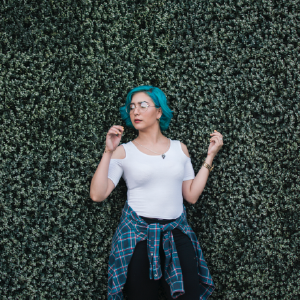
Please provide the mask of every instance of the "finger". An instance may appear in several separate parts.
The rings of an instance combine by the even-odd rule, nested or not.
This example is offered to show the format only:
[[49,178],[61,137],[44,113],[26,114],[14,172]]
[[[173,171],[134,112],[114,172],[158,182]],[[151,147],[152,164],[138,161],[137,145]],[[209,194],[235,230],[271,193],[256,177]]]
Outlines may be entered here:
[[120,125],[115,125],[111,127],[117,129],[119,130],[122,130],[123,132],[124,128],[124,127]]
[[211,138],[215,137],[218,138],[219,141],[222,142],[223,142],[223,136],[220,134],[211,134]]
[[117,130],[119,134],[122,134],[124,131],[124,127],[123,126],[115,125],[112,127]]
[[108,132],[110,134],[114,134],[118,132],[118,130],[116,128],[112,127],[111,127]]
[[218,132],[213,132],[215,133],[211,133],[210,135],[217,136],[222,136],[222,134]]
[[212,142],[212,141],[216,143],[220,143],[222,141],[216,136],[210,138],[210,142]]
[[215,135],[210,137],[212,138],[210,139],[215,138],[216,138],[221,141],[223,140],[223,136],[221,135]]
[[113,129],[120,131],[124,131],[124,127],[120,125],[114,125],[110,128]]
[[110,135],[119,135],[121,132],[114,128],[111,128],[108,133]]

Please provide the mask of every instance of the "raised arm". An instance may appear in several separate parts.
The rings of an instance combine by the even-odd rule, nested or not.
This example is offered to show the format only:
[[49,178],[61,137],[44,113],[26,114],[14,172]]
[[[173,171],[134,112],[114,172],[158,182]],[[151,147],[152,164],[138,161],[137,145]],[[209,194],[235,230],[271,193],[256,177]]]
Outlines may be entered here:
[[115,187],[112,181],[108,177],[108,171],[111,158],[119,159],[123,159],[125,156],[125,151],[123,146],[116,147],[119,145],[124,129],[123,127],[118,125],[113,125],[109,130],[106,137],[106,144],[105,151],[93,177],[91,182],[90,189],[90,196],[93,201],[100,202],[106,199],[110,194]]
[[[182,189],[183,196],[186,201],[190,203],[195,204],[202,193],[205,187],[210,172],[207,167],[202,166],[194,179],[188,180],[183,182]],[[208,165],[212,166],[213,160],[216,155],[223,145],[223,136],[219,132],[215,131],[211,135],[210,145],[209,146],[207,156],[205,161]],[[189,157],[189,154],[187,148],[184,144],[181,144],[183,152]]]

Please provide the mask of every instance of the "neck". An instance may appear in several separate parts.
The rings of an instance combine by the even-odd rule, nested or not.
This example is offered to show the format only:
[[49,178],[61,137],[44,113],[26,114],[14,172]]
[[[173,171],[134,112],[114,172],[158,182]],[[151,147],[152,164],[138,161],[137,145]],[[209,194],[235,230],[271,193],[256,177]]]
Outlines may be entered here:
[[162,141],[165,137],[161,132],[161,131],[158,125],[158,128],[150,130],[144,130],[146,131],[139,130],[139,134],[137,138],[136,139],[137,142],[143,145],[154,145]]

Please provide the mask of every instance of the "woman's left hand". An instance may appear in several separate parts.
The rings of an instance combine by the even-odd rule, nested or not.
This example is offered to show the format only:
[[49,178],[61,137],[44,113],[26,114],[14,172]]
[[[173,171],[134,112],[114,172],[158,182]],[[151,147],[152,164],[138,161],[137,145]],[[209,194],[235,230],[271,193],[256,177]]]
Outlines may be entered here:
[[211,135],[210,144],[209,146],[207,155],[215,157],[216,155],[223,145],[223,138],[222,134],[214,130],[214,133],[210,134]]

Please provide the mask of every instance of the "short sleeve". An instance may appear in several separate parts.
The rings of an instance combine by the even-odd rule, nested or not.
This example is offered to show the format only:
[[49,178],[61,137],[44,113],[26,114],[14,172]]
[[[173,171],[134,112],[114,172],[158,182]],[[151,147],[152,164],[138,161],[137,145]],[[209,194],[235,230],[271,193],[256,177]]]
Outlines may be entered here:
[[184,176],[183,181],[190,180],[190,179],[194,179],[195,177],[195,175],[194,170],[192,165],[191,160],[190,158],[187,158],[185,163],[184,172]]
[[123,174],[122,162],[122,159],[111,159],[110,161],[108,173],[108,178],[111,179],[115,186],[116,187],[119,181]]

